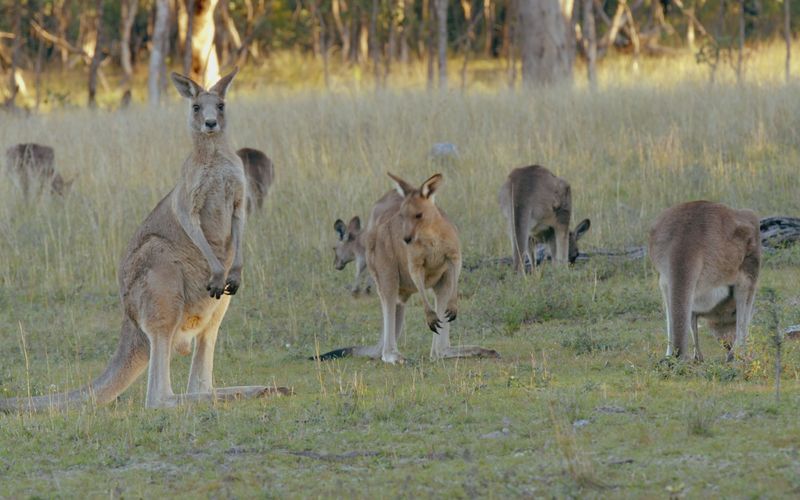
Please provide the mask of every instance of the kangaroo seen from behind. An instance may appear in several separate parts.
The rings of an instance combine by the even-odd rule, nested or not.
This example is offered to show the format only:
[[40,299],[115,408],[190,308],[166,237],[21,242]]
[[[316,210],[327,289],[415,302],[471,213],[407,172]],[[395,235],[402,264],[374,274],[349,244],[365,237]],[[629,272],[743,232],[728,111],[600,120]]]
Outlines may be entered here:
[[519,272],[524,272],[526,258],[533,264],[536,260],[531,257],[531,246],[538,242],[546,243],[550,248],[551,255],[557,264],[573,263],[579,255],[577,242],[590,228],[590,220],[586,219],[577,225],[574,231],[569,230],[572,210],[571,187],[567,181],[555,175],[544,167],[536,165],[513,169],[499,191],[498,198],[501,209],[508,221],[508,229],[512,247],[514,269]]
[[244,169],[246,184],[246,206],[247,214],[250,215],[254,209],[260,210],[271,186],[274,180],[274,165],[270,158],[265,155],[262,151],[252,148],[242,148],[235,152],[241,158]]
[[[233,295],[239,288],[243,263],[242,240],[245,221],[245,179],[241,161],[231,148],[226,135],[225,96],[236,70],[207,91],[188,78],[172,73],[172,80],[181,95],[190,100],[189,124],[194,148],[184,163],[176,186],[158,204],[141,225],[130,242],[119,266],[120,295],[124,314],[118,347],[105,371],[87,387],[66,393],[30,398],[18,398],[0,401],[0,410],[38,410],[46,408],[75,406],[93,399],[99,404],[111,402],[120,394],[147,368],[148,374],[146,407],[171,407],[184,401],[211,400],[259,396],[274,391],[266,386],[249,386],[214,389],[212,375],[214,350],[219,327]],[[183,354],[191,353],[192,340],[194,347],[186,395],[173,394],[170,374],[170,362],[173,351]]]
[[[359,347],[333,351],[320,357],[324,359],[348,353],[377,357],[388,363],[404,363],[404,358],[397,348],[397,340],[402,336],[405,306],[411,295],[419,291],[424,305],[426,323],[435,334],[430,354],[432,359],[479,356],[498,357],[497,351],[476,346],[450,346],[449,323],[456,319],[458,311],[457,285],[462,263],[457,229],[434,203],[434,196],[442,182],[442,174],[437,174],[429,178],[418,189],[396,176],[388,174],[396,183],[397,191],[388,193],[375,205],[364,240],[368,266],[380,297],[383,316],[383,334],[378,344],[370,348]],[[431,288],[435,291],[435,305],[431,306],[425,291]]]
[[[722,204],[705,201],[695,201],[674,206],[661,213],[652,226],[649,239],[649,254],[659,275],[659,283],[666,311],[668,339],[666,356],[677,356],[682,359],[688,359],[688,333],[692,332],[695,347],[694,358],[699,361],[703,359],[698,340],[698,318],[706,318],[712,331],[723,340],[728,350],[728,361],[732,360],[734,350],[744,347],[752,314],[761,257],[760,220],[751,210],[736,210]],[[732,345],[729,336],[735,332]]]

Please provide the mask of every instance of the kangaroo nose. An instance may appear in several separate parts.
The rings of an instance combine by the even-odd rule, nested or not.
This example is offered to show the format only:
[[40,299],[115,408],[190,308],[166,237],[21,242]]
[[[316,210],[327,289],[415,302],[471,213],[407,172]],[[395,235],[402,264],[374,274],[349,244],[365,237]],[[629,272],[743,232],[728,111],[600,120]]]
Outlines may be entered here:
[[406,244],[410,244],[412,240],[412,237],[408,236],[410,237],[404,237],[403,239]]
[[216,127],[217,125],[217,121],[215,120],[206,120],[205,123],[206,127],[210,129],[212,129]]

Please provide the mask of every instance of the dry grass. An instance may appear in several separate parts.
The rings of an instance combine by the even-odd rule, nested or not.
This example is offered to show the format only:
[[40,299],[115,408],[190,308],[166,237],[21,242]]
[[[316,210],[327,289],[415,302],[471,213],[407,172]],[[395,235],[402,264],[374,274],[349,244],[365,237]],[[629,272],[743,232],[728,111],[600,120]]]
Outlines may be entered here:
[[[144,386],[140,381],[114,406],[59,415],[0,417],[0,495],[123,495],[428,496],[577,495],[583,485],[607,484],[629,496],[658,496],[677,487],[694,495],[791,494],[796,484],[800,353],[791,343],[784,350],[784,400],[773,406],[769,319],[756,314],[748,363],[724,366],[709,334],[702,336],[709,362],[701,366],[665,370],[656,363],[664,349],[663,315],[650,264],[596,261],[569,271],[549,269],[524,281],[492,267],[462,274],[462,305],[453,336],[499,349],[502,361],[427,362],[428,340],[418,300],[408,309],[408,335],[401,348],[411,359],[410,366],[399,368],[354,359],[316,365],[305,360],[319,342],[322,349],[375,341],[381,321],[376,299],[352,300],[343,288],[352,275],[332,271],[333,220],[367,212],[371,203],[390,187],[387,169],[417,183],[441,168],[446,182],[437,199],[458,225],[467,262],[509,253],[495,194],[511,167],[540,162],[572,182],[576,219],[593,218],[583,247],[641,245],[652,217],[669,204],[701,197],[756,209],[760,214],[800,214],[798,87],[765,77],[741,86],[707,86],[700,77],[668,84],[685,65],[646,61],[641,69],[647,80],[639,85],[621,74],[619,88],[607,79],[600,91],[476,92],[423,93],[415,91],[254,94],[252,80],[233,83],[230,131],[236,145],[262,148],[275,162],[278,180],[263,212],[247,222],[244,284],[226,318],[218,344],[216,374],[218,385],[270,382],[295,386],[297,396],[278,400],[150,412],[142,410]],[[4,182],[0,190],[0,395],[39,394],[83,383],[99,372],[113,350],[120,321],[115,265],[138,224],[173,184],[189,147],[183,104],[174,99],[161,110],[136,107],[124,112],[65,110],[28,118],[4,116],[0,122],[2,146],[27,140],[54,145],[58,167],[68,176],[79,175],[69,198],[25,206]],[[789,251],[768,259],[762,284],[777,290],[781,324],[798,324],[798,253]],[[546,404],[567,389],[590,419],[586,428],[574,429]],[[461,159],[442,166],[426,158],[432,142],[456,143]],[[715,415],[746,415],[714,423],[712,436],[698,440],[692,430],[692,416]],[[714,409],[686,410],[686,393],[714,395]],[[186,383],[186,359],[174,361],[175,389]]]

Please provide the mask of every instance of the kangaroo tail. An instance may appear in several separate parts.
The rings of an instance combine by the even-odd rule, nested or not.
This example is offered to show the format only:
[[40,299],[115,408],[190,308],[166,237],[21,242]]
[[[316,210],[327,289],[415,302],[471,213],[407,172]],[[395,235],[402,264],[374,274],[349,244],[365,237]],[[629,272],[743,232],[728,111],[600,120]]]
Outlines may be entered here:
[[318,356],[312,356],[307,359],[311,360],[316,361],[316,360],[323,361],[347,357],[353,355],[353,350],[357,347],[346,347],[344,348],[336,349],[320,355]]
[[0,400],[0,413],[8,413],[18,411],[37,412],[49,409],[68,409],[82,406],[91,401],[97,404],[105,404],[111,402],[133,383],[146,368],[149,357],[149,342],[146,336],[131,320],[126,318],[122,328],[120,339],[116,351],[104,372],[91,383],[85,387],[75,390],[42,396],[12,398]]
[[337,349],[327,352],[318,356],[314,356],[307,358],[310,360],[315,360],[324,361],[351,356],[358,356],[367,357],[375,359],[380,358],[381,354],[381,345],[374,345],[372,346],[354,346]]

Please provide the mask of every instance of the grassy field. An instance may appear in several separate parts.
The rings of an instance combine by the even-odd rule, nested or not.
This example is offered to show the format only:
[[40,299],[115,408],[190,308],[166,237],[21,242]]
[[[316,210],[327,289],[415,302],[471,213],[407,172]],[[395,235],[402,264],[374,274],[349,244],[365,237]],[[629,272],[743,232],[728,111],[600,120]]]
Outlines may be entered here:
[[[265,383],[294,386],[295,397],[154,411],[143,410],[145,384],[142,378],[113,405],[63,413],[0,416],[0,497],[138,497],[142,496],[383,497],[453,496],[796,497],[800,489],[800,343],[784,345],[781,401],[776,403],[772,336],[777,326],[800,323],[800,251],[788,250],[766,256],[746,356],[726,365],[722,347],[703,329],[704,364],[661,364],[666,341],[656,277],[649,261],[619,262],[596,258],[565,271],[547,267],[526,279],[487,261],[510,253],[495,194],[511,167],[540,162],[572,182],[576,221],[589,216],[593,224],[581,247],[619,248],[643,243],[650,222],[659,211],[676,202],[705,197],[756,210],[762,215],[800,213],[799,86],[766,81],[710,87],[702,83],[605,85],[599,90],[427,94],[415,91],[257,96],[245,80],[229,100],[230,131],[236,146],[260,147],[276,161],[277,180],[264,211],[247,222],[244,282],[220,330],[215,373],[217,386]],[[137,225],[173,185],[189,146],[184,106],[171,88],[172,103],[156,111],[137,106],[125,112],[66,110],[30,117],[1,117],[2,145],[32,140],[55,146],[57,165],[67,177],[78,176],[70,197],[27,207],[4,181],[0,188],[0,396],[40,394],[83,385],[100,372],[115,348],[121,316],[115,266]],[[402,351],[411,361],[401,368],[353,358],[321,364],[305,360],[313,351],[376,341],[381,323],[378,298],[353,299],[345,289],[353,274],[333,271],[334,219],[367,214],[371,203],[390,187],[387,169],[417,183],[439,170],[446,178],[437,199],[459,227],[466,264],[482,267],[462,273],[460,310],[451,334],[460,342],[496,348],[503,359],[429,362],[429,336],[418,297],[411,300]],[[438,166],[426,158],[433,141],[457,144],[461,158]],[[187,382],[188,358],[172,361],[176,393]]]

